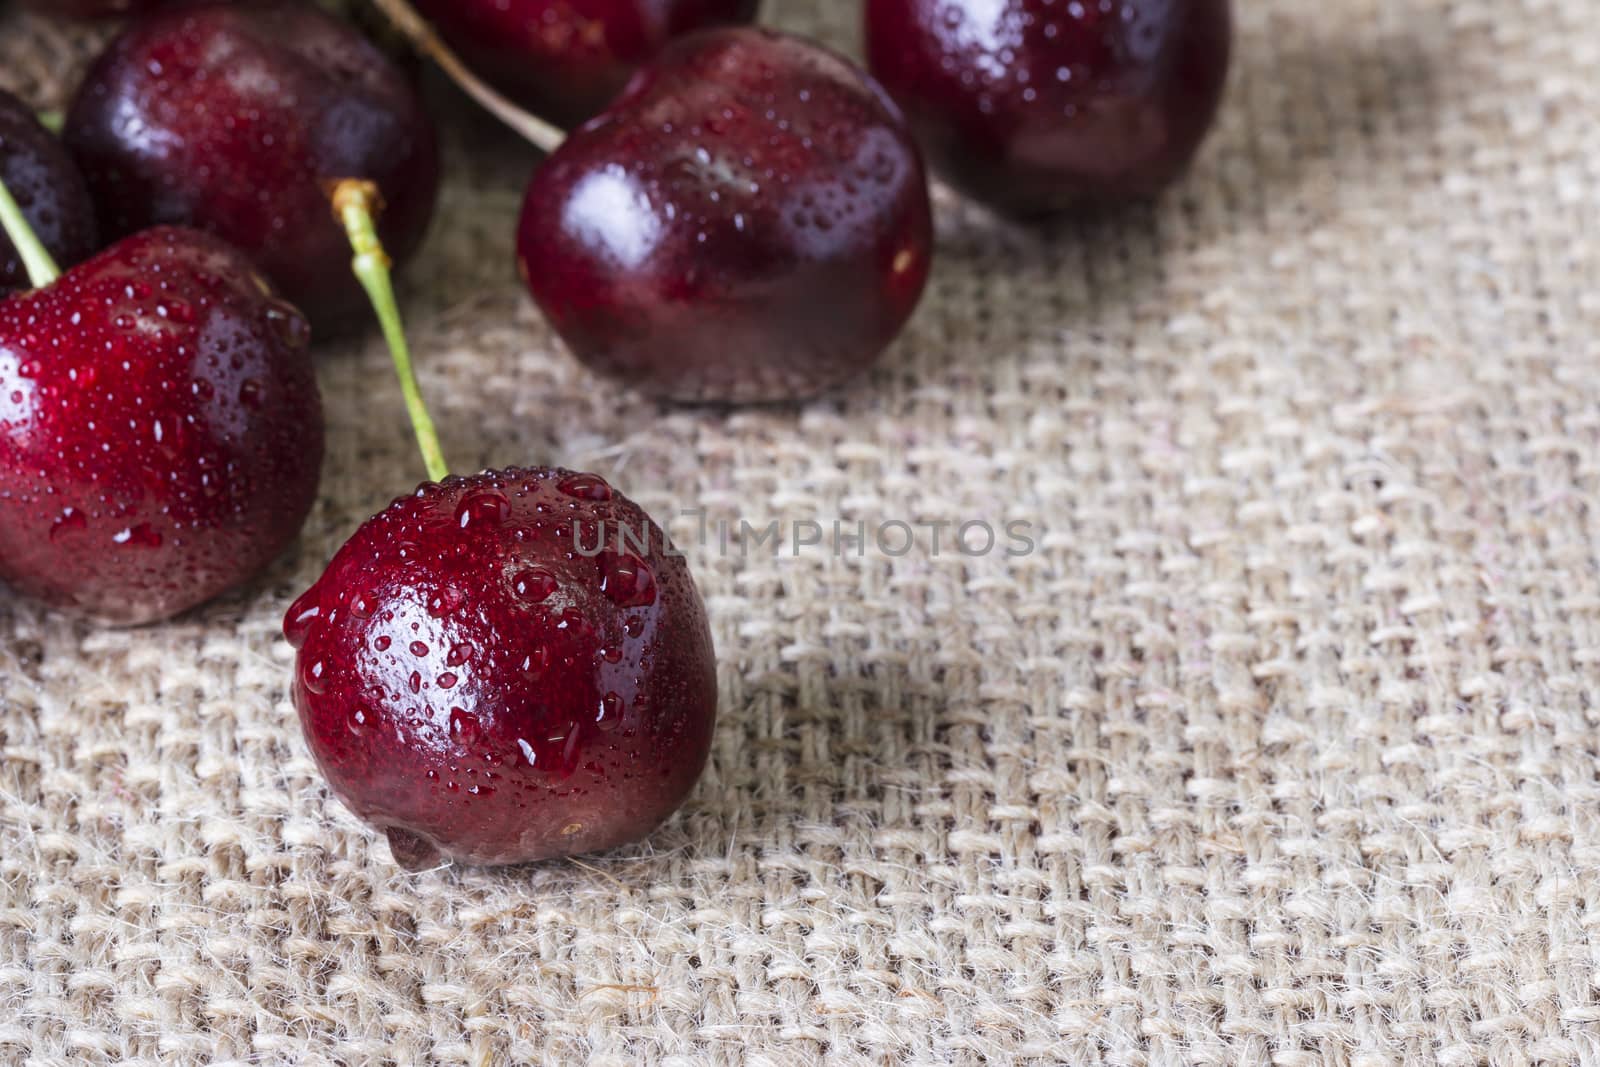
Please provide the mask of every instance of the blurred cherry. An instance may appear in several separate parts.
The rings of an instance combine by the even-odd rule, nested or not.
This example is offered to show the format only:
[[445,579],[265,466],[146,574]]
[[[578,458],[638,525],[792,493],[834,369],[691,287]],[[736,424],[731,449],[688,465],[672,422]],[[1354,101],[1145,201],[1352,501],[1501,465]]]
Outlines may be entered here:
[[903,106],[936,168],[962,191],[1010,213],[1028,215],[1149,198],[1173,182],[1188,165],[1216,116],[1229,64],[1232,31],[1229,0],[868,0],[866,24],[869,68]]

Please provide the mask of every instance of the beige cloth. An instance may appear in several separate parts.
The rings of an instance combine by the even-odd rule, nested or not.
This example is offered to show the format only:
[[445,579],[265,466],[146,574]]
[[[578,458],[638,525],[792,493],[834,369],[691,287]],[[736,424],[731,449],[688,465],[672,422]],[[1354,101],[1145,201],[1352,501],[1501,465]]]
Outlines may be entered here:
[[[941,258],[924,308],[883,369],[839,398],[795,410],[716,414],[665,409],[591,377],[569,360],[520,291],[511,263],[512,219],[533,158],[443,91],[453,170],[438,229],[406,288],[423,377],[456,467],[554,462],[601,471],[660,516],[702,505],[717,519],[1029,519],[1044,531],[1030,557],[836,556],[822,548],[784,559],[693,551],[721,654],[722,715],[711,769],[684,812],[647,844],[610,855],[509,871],[397,872],[384,845],[327,797],[288,704],[280,612],[359,522],[422,473],[381,348],[371,339],[323,363],[332,439],[323,498],[298,549],[257,587],[168,626],[103,633],[0,599],[0,1063],[567,1063],[1310,1065],[1600,1063],[1600,739],[1600,296],[1600,42],[1592,0],[1246,0],[1239,11],[1238,62],[1221,126],[1189,181],[1154,210],[1045,232],[1007,229],[941,193]],[[50,105],[80,52],[41,19],[0,16],[0,80]],[[854,3],[780,0],[777,20],[853,47]]]

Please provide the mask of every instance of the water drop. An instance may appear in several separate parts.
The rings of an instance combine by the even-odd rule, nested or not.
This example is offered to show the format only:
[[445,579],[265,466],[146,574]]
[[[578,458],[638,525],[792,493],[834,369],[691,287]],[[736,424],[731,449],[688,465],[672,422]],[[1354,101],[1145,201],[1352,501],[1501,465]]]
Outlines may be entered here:
[[437,678],[436,683],[439,688],[447,690],[453,688],[459,680],[457,675],[453,672],[445,672]]
[[535,568],[519,572],[513,579],[513,589],[520,598],[536,603],[543,601],[555,592],[558,586],[555,576],[542,568]]
[[284,343],[292,348],[299,349],[307,346],[311,339],[311,326],[304,316],[294,305],[279,299],[274,299],[268,302],[266,313],[267,322],[275,335]]
[[291,646],[297,650],[302,647],[313,626],[320,617],[321,612],[317,594],[318,590],[313,588],[299,598],[292,606],[288,612],[284,626],[285,635]]
[[419,658],[426,657],[430,651],[429,647],[425,642],[418,640],[410,643],[409,650],[412,655]]
[[589,474],[576,474],[563,479],[558,485],[559,491],[570,497],[597,502],[609,501],[612,497],[612,491],[605,479]]
[[602,591],[619,607],[644,607],[655,604],[657,596],[656,582],[652,570],[644,561],[631,554],[621,555],[608,551],[600,555],[601,583]]
[[475,525],[493,526],[504,522],[510,516],[510,502],[504,494],[495,489],[480,489],[469,493],[460,501],[455,513],[456,521],[463,530]]
[[470,656],[471,649],[467,643],[458,643],[451,646],[446,659],[446,665],[453,667],[457,667],[466,663]]
[[259,410],[262,404],[264,388],[261,382],[252,378],[241,383],[238,393],[238,399],[241,405],[251,410]]
[[464,598],[461,592],[453,587],[448,587],[441,590],[430,597],[427,604],[427,610],[432,617],[443,618],[449,615],[457,609]]
[[621,697],[616,692],[607,692],[601,700],[595,723],[601,730],[609,732],[615,729],[619,724],[625,705]]
[[124,529],[113,535],[112,541],[119,546],[128,546],[148,548],[159,548],[163,541],[161,534],[154,530],[149,524],[143,523]]
[[382,652],[386,651],[391,647],[392,639],[387,635],[379,635],[374,642],[374,646],[377,651]]
[[450,714],[450,732],[453,738],[461,745],[469,747],[477,743],[480,733],[480,725],[475,715],[460,708],[452,708]]
[[327,687],[326,671],[324,662],[319,660],[306,667],[302,674],[302,681],[306,689],[312,693],[318,695],[325,694]]

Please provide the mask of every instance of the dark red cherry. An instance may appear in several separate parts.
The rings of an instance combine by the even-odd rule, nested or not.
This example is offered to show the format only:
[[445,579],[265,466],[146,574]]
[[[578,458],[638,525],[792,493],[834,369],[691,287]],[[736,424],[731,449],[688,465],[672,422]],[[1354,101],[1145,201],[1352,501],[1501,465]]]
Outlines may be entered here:
[[415,7],[435,25],[443,38],[476,72],[545,119],[569,126],[595,115],[618,94],[636,68],[654,58],[674,38],[705,27],[748,22],[754,17],[759,0],[415,0]]
[[519,266],[534,298],[571,349],[591,367],[658,396],[690,401],[772,401],[808,396],[845,381],[873,363],[900,331],[921,297],[930,266],[932,237],[927,185],[919,153],[896,108],[863,73],[838,56],[799,38],[760,29],[708,30],[679,41],[638,74],[611,108],[573,133],[537,171],[527,191],[519,232]]
[[1188,165],[1215,117],[1229,65],[1232,32],[1229,0],[868,0],[866,21],[869,68],[903,106],[936,168],[964,192],[1010,213],[1030,215],[1146,199],[1172,183]]
[[0,577],[21,591],[74,614],[117,624],[142,624],[186,610],[252,577],[295,538],[316,495],[323,447],[323,422],[305,321],[293,307],[271,297],[244,257],[215,239],[194,231],[165,228],[128,238],[41,289],[0,301]]
[[[82,177],[65,149],[36,119],[33,112],[17,98],[0,89],[0,178],[21,206],[34,231],[60,265],[74,265],[93,253],[97,247],[93,205]],[[0,231],[0,294],[28,287],[28,279],[21,259],[9,239]]]
[[595,476],[544,468],[500,471],[426,484],[363,525],[286,617],[285,634],[297,650],[293,694],[310,748],[337,796],[361,818],[387,833],[396,862],[414,869],[447,857],[470,863],[508,864],[603,849],[640,839],[681,805],[706,763],[716,709],[715,658],[704,608],[683,559],[670,551],[660,530],[639,508]]
[[328,208],[328,185],[339,178],[364,178],[377,184],[387,204],[379,229],[390,255],[402,264],[419,246],[435,204],[440,173],[434,131],[411,84],[386,56],[346,23],[301,3],[267,2],[259,4],[182,6],[135,22],[123,31],[89,72],[68,116],[65,139],[85,171],[105,230],[119,235],[158,223],[190,224],[217,234],[250,256],[321,331],[343,329],[370,316],[364,294],[350,273],[348,241]]

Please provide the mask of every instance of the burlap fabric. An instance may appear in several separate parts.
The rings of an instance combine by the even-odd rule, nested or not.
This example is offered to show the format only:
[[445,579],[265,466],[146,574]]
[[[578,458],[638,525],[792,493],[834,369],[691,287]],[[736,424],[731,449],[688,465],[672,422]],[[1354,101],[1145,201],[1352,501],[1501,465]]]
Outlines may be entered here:
[[[723,711],[711,769],[685,811],[644,846],[530,869],[399,874],[381,843],[330,800],[298,735],[279,614],[362,519],[421,477],[388,368],[373,340],[329,352],[323,367],[332,441],[322,500],[298,548],[257,586],[168,626],[104,633],[0,600],[0,1063],[989,1063],[1318,1065],[1600,1063],[1600,745],[1600,509],[1600,41],[1590,0],[1266,0],[1241,4],[1238,64],[1220,129],[1189,182],[1156,208],[1093,224],[1018,231],[940,194],[941,258],[925,306],[886,366],[843,396],[797,409],[722,414],[661,408],[579,370],[522,295],[510,265],[513,212],[533,158],[441,91],[454,175],[431,244],[406,289],[423,374],[456,467],[555,462],[601,471],[661,517],[702,506],[714,520],[854,522],[1031,521],[1039,531],[1030,555],[933,553],[927,529],[907,555],[690,546],[720,647]],[[59,101],[82,49],[41,19],[0,18],[0,79],[43,105]],[[768,17],[853,47],[854,3],[781,1]]]

